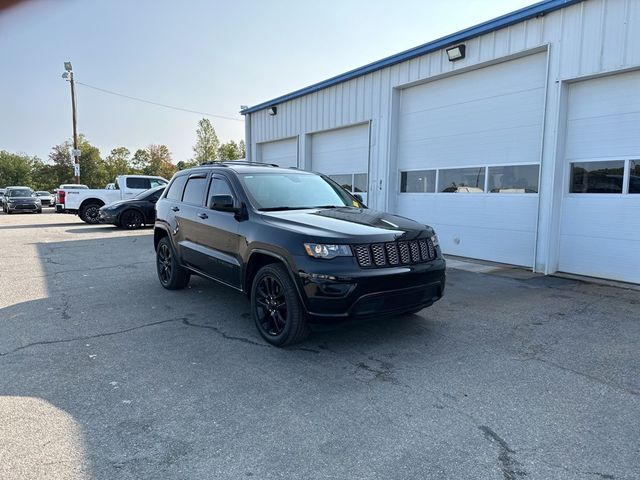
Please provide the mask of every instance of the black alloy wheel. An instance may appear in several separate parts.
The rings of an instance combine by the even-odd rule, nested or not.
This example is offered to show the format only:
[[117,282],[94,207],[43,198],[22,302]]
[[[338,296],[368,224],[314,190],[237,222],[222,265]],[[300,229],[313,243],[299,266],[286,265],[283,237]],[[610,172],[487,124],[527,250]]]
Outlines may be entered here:
[[142,214],[137,210],[130,209],[122,213],[120,221],[120,227],[127,229],[137,229],[143,227],[144,221]]
[[280,347],[300,342],[309,335],[309,330],[306,315],[295,285],[285,265],[279,263],[267,264],[259,270],[253,280],[251,292],[251,301],[252,315],[257,328],[262,337],[269,343]]
[[168,238],[164,237],[158,243],[156,254],[156,262],[158,278],[162,286],[167,289],[171,290],[182,289],[188,285],[190,277],[190,272],[178,264],[171,244]]
[[256,295],[256,317],[268,335],[276,337],[284,331],[287,320],[287,306],[283,288],[278,279],[272,275],[264,275],[260,280],[257,286]]

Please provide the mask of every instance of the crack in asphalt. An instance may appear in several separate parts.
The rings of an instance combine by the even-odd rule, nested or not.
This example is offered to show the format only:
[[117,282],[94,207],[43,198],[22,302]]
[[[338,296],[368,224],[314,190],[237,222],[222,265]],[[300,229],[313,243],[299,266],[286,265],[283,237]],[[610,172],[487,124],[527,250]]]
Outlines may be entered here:
[[[271,347],[271,345],[264,343],[257,342],[248,338],[244,337],[234,336],[227,333],[218,327],[213,325],[206,325],[194,323],[190,322],[187,318],[183,318],[182,323],[188,326],[192,327],[208,329],[214,331],[225,339],[234,341],[238,341],[244,343],[256,346],[265,347]],[[301,351],[313,353],[317,354],[321,352],[320,351],[313,349],[302,347],[296,347],[294,348],[286,348],[283,350],[292,351]]]
[[516,453],[500,436],[489,427],[484,425],[478,427],[483,433],[485,437],[493,443],[497,444],[499,448],[498,456],[499,466],[505,480],[515,480],[527,476],[526,472],[518,461],[513,457]]
[[22,350],[30,348],[35,346],[68,343],[78,341],[112,336],[122,334],[141,329],[159,325],[183,320],[183,317],[179,317],[145,324],[121,330],[91,335],[81,336],[65,339],[42,341],[26,344],[6,352],[0,352],[0,357],[7,356]]
[[269,344],[257,342],[248,338],[230,335],[220,329],[220,328],[213,325],[207,325],[192,323],[186,318],[182,318],[182,323],[187,326],[212,330],[224,338],[229,340],[238,341],[244,343],[262,347],[269,347]]

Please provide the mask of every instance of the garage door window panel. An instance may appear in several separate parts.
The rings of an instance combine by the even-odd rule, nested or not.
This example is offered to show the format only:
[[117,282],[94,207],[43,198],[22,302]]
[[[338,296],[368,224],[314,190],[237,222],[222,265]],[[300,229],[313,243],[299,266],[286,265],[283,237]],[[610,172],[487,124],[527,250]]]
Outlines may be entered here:
[[625,162],[621,161],[573,162],[570,167],[570,193],[576,193],[619,194],[623,193],[623,182],[624,178]]
[[329,177],[341,186],[341,187],[350,192],[353,190],[353,176],[350,174],[346,174],[344,175],[330,175]]
[[405,171],[401,172],[401,182],[400,191],[403,193],[435,193],[436,189],[436,170],[418,170],[416,171]]
[[633,160],[629,162],[630,164],[629,180],[628,191],[631,194],[640,194],[640,160]]
[[438,191],[444,193],[483,193],[485,182],[485,167],[475,167],[471,168],[440,169],[438,175]]
[[353,183],[354,187],[354,193],[367,193],[368,175],[365,173],[354,174],[354,179]]
[[508,166],[499,166],[489,167],[488,172],[488,189],[490,193],[505,193],[509,194],[518,193],[538,193],[539,171],[539,165],[512,165]]

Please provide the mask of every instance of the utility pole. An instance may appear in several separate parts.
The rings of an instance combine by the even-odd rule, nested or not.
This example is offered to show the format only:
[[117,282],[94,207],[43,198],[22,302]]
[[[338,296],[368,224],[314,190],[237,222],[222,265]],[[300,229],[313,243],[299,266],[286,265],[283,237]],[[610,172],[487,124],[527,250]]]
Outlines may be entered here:
[[70,82],[71,92],[72,112],[73,134],[73,148],[72,155],[74,158],[74,172],[76,184],[80,184],[80,166],[79,161],[80,151],[78,147],[77,128],[76,101],[74,80],[71,62],[64,62],[65,71],[62,76],[66,80]]

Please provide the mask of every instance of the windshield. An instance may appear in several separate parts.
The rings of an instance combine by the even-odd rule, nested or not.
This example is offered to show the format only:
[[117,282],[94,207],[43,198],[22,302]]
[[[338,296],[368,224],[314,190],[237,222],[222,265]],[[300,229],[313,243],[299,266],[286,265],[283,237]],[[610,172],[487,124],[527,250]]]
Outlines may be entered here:
[[328,208],[333,207],[355,206],[354,201],[348,193],[319,175],[300,172],[270,172],[239,175],[252,204],[259,210],[273,210],[300,209],[320,207]]
[[150,200],[154,198],[154,195],[156,200],[158,199],[165,187],[165,185],[164,185],[160,187],[155,187],[144,191],[138,194],[137,194],[135,198],[143,199],[147,199],[148,196]]
[[39,196],[48,196],[52,195],[48,192],[44,191],[40,191],[36,192],[36,195]]
[[11,197],[30,197],[34,194],[31,190],[25,189],[13,189],[9,191],[8,196]]

